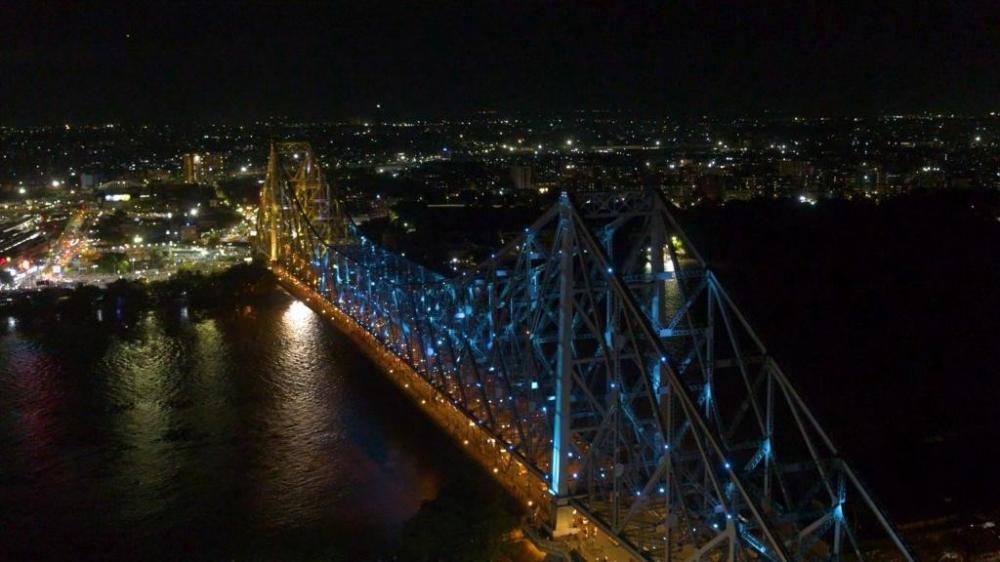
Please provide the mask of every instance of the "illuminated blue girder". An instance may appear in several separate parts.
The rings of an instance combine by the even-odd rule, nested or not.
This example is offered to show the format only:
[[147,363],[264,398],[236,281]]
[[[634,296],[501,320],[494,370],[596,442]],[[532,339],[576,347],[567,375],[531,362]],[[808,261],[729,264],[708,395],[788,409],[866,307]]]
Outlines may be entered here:
[[650,560],[696,559],[761,560],[866,559],[862,542],[875,530],[900,559],[914,560],[894,528],[849,467],[671,215],[660,194],[653,192],[582,193],[564,196],[521,235],[471,272],[449,279],[361,237],[335,204],[326,210],[303,204],[302,170],[285,162],[287,151],[274,150],[261,202],[258,249],[314,288],[399,357],[475,423],[493,433],[511,453],[548,481],[554,503],[569,504],[611,534],[638,558]]

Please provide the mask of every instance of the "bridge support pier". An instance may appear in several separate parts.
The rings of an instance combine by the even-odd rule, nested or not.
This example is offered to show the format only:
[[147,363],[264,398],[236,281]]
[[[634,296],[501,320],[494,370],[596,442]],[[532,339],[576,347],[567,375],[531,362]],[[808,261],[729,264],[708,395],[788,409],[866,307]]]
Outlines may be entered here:
[[552,512],[552,532],[553,538],[560,538],[576,534],[580,531],[574,524],[574,508],[564,499],[558,499],[554,501]]

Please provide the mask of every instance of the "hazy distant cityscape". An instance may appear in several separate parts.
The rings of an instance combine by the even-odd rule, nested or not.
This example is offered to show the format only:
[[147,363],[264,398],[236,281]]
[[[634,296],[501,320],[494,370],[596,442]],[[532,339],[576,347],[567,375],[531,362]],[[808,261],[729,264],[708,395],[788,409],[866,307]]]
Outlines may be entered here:
[[[484,111],[463,120],[405,121],[387,119],[378,107],[367,117],[335,123],[298,123],[279,119],[239,125],[76,125],[0,129],[0,140],[5,148],[0,173],[0,253],[6,290],[50,284],[101,283],[120,277],[159,279],[181,268],[211,270],[249,259],[258,195],[264,177],[269,142],[286,138],[310,139],[330,181],[346,201],[356,222],[367,222],[403,250],[415,227],[406,219],[422,207],[539,208],[563,191],[658,189],[679,208],[758,199],[790,199],[809,206],[833,198],[876,202],[914,191],[1000,189],[1000,117],[993,113],[979,116],[916,115],[846,118],[764,117],[732,119],[646,119],[609,112],[581,112],[555,117],[510,118]],[[460,238],[437,248],[428,265],[449,272],[475,263],[485,249]]]

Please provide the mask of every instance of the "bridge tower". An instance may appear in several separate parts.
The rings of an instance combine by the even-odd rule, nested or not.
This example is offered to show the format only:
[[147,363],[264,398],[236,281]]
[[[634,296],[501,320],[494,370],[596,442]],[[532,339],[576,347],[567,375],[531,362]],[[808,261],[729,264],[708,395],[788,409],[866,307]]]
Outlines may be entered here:
[[323,174],[321,166],[309,142],[271,142],[265,183],[261,191],[261,202],[257,220],[258,250],[272,262],[281,263],[301,274],[308,274],[308,262],[328,260],[327,251],[332,244],[340,243],[348,237],[348,221]]

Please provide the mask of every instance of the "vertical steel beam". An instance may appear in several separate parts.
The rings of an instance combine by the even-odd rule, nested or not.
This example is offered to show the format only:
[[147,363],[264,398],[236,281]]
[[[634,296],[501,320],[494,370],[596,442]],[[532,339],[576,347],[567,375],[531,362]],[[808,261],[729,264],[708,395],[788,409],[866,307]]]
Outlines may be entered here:
[[558,236],[561,237],[559,263],[560,270],[558,312],[558,347],[556,365],[554,427],[552,457],[550,480],[551,492],[558,500],[568,495],[568,454],[570,450],[571,395],[573,364],[573,286],[574,282],[573,259],[574,248],[573,237],[573,222],[568,196],[564,193],[560,200],[560,215]]

